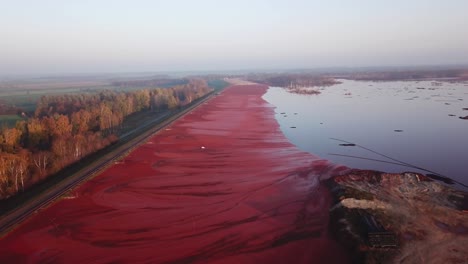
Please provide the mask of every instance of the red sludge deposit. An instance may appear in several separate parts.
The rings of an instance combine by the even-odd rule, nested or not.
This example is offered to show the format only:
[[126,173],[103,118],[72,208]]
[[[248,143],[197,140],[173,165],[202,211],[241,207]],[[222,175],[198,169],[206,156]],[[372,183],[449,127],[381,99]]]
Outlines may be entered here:
[[329,236],[327,229],[331,196],[327,189],[320,184],[320,179],[339,173],[346,169],[299,150],[284,137],[274,116],[274,107],[261,98],[268,87],[260,85],[229,86],[224,92],[175,122],[170,127],[155,135],[125,158],[73,191],[75,198],[62,200],[38,213],[0,241],[0,263],[347,263],[347,255]]

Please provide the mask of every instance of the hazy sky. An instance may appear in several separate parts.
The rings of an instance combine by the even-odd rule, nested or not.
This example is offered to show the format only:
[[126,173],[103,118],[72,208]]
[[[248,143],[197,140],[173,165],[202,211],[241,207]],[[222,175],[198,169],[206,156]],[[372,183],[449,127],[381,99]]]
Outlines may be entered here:
[[267,69],[284,68],[308,68],[342,66],[386,66],[438,64],[468,64],[468,0],[462,0],[231,0],[29,0],[0,0],[0,74],[119,72],[189,70]]

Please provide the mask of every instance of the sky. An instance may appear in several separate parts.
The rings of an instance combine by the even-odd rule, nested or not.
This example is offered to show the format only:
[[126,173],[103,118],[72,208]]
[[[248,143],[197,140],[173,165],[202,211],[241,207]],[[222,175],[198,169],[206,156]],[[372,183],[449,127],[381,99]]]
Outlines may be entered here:
[[447,65],[468,64],[468,1],[463,0],[301,0],[61,0],[0,0],[0,75],[17,74],[40,74],[169,71],[213,71],[263,69],[305,69],[338,67]]

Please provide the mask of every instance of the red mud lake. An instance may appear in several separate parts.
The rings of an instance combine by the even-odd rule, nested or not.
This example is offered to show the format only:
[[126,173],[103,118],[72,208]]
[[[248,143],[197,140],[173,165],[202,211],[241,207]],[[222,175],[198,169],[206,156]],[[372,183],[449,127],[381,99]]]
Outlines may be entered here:
[[222,93],[175,122],[165,130],[156,134],[126,157],[73,191],[75,198],[62,200],[39,212],[0,241],[0,263],[295,263],[347,263],[347,255],[328,233],[328,212],[331,198],[327,189],[320,184],[320,179],[344,172],[348,168],[338,166],[297,148],[285,138],[275,118],[274,107],[261,98],[269,87],[260,85],[230,86]]

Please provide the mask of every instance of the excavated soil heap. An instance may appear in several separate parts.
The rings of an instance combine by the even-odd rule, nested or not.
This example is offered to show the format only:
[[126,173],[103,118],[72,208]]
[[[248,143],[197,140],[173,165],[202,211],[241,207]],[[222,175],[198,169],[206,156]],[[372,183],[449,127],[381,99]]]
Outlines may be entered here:
[[286,139],[274,117],[274,107],[261,98],[269,87],[259,85],[230,86],[221,94],[175,122],[168,128],[154,136],[121,161],[108,168],[104,172],[73,191],[75,198],[62,200],[43,210],[0,241],[0,263],[247,263],[347,263],[347,255],[327,234],[330,200],[330,194],[319,180],[341,172],[346,169],[299,150]]

